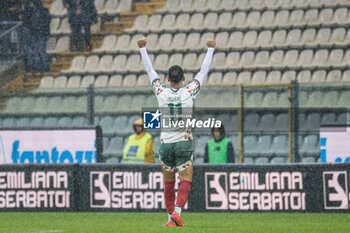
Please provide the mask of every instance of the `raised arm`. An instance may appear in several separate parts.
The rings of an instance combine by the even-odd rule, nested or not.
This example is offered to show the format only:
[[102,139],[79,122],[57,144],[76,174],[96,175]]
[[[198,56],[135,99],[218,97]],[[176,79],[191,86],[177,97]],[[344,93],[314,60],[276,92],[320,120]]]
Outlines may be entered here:
[[147,73],[151,84],[152,84],[155,79],[159,79],[158,75],[154,70],[151,61],[149,57],[145,45],[146,47],[147,39],[144,37],[140,39],[137,42],[140,49],[141,57],[142,57],[142,61],[144,65],[145,69]]
[[208,39],[206,42],[208,49],[206,55],[202,64],[201,70],[197,74],[195,77],[195,79],[199,81],[200,85],[201,86],[202,86],[209,71],[212,60],[212,59],[216,44],[217,43],[213,40]]

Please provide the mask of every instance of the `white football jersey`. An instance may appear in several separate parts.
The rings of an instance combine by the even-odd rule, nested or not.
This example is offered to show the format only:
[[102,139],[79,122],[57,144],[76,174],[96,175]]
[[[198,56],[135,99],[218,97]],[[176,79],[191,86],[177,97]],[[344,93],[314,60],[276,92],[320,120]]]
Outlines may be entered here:
[[166,143],[175,143],[173,142],[192,140],[192,130],[190,126],[186,127],[186,123],[183,127],[180,127],[174,124],[179,124],[180,121],[186,122],[186,120],[190,120],[192,117],[192,111],[195,97],[199,94],[200,86],[199,82],[196,80],[194,80],[184,87],[177,89],[165,86],[158,78],[152,82],[153,90],[157,98],[158,103],[160,110],[162,114],[161,119],[161,126],[162,130],[161,135],[161,142]]
[[[199,92],[200,88],[203,84],[206,76],[208,74],[214,52],[214,48],[208,48],[207,52],[200,70],[196,75],[193,81],[184,87],[177,89],[165,86],[160,80],[158,75],[153,68],[152,64],[145,47],[140,48],[141,57],[151,83],[158,102],[161,113],[161,126],[162,130],[161,135],[161,143],[172,143],[182,141],[192,140],[192,134],[191,125],[184,124],[184,127],[180,125],[180,122],[187,122],[192,119],[192,113],[194,101]],[[162,119],[168,120],[166,122]]]

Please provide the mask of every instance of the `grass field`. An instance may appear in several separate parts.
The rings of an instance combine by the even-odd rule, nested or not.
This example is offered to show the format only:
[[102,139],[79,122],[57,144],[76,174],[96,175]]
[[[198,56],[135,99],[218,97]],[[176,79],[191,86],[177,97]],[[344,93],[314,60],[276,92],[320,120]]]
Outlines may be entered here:
[[241,232],[262,232],[275,233],[293,232],[297,233],[308,232],[329,232],[333,233],[350,232],[350,214],[294,213],[184,213],[182,217],[185,227],[161,227],[166,221],[167,217],[165,213],[54,213],[40,212],[27,213],[12,212],[6,213],[2,212],[0,215],[0,232],[32,232],[48,233],[59,232],[165,232]]

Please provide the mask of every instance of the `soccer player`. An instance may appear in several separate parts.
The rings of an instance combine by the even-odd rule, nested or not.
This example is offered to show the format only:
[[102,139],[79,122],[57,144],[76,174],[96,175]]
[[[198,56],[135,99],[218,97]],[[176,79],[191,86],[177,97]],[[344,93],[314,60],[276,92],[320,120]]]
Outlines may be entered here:
[[[193,159],[192,136],[191,127],[178,130],[162,130],[161,135],[161,144],[159,152],[160,161],[164,178],[164,191],[165,203],[168,214],[168,222],[163,226],[184,226],[181,219],[181,213],[183,208],[187,201],[192,182],[193,166]],[[193,81],[184,87],[182,82],[186,79],[183,74],[183,70],[180,66],[176,65],[171,66],[168,71],[168,80],[170,83],[170,87],[165,86],[160,80],[157,73],[154,70],[147,52],[146,47],[147,40],[145,37],[138,40],[138,45],[140,49],[142,60],[157,99],[160,109],[167,109],[171,114],[176,109],[179,114],[182,112],[183,108],[192,109],[195,97],[197,96],[204,82],[210,67],[216,43],[214,40],[207,40],[206,42],[208,49],[200,71],[196,75]],[[178,169],[180,180],[180,184],[175,205],[175,174]]]

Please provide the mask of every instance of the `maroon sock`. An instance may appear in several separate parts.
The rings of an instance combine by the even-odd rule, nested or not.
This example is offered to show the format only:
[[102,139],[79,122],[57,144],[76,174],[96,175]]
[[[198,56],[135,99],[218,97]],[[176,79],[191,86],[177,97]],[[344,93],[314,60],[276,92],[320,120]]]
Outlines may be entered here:
[[175,203],[175,181],[164,181],[165,186],[164,191],[164,195],[166,208],[168,213],[172,213],[174,211]]
[[181,182],[180,187],[178,191],[177,200],[176,205],[181,207],[182,208],[183,208],[187,201],[191,186],[191,182],[185,180]]

